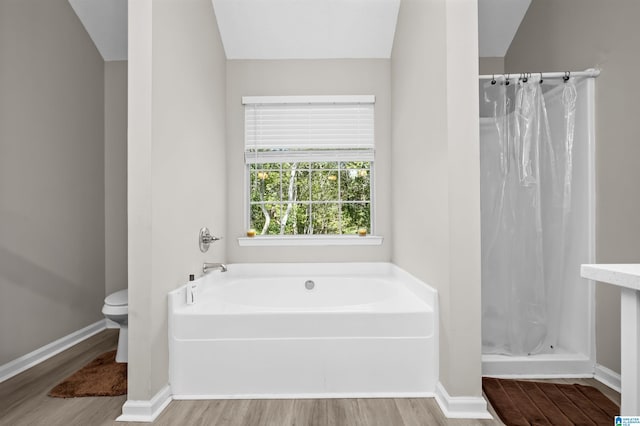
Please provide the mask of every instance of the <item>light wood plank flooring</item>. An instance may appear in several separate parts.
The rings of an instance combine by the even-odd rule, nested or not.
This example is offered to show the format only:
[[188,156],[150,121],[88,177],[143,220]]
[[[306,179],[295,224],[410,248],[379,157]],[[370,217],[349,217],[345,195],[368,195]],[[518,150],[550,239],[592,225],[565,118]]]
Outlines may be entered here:
[[[288,425],[367,426],[478,425],[501,425],[500,420],[454,420],[445,418],[435,400],[428,398],[410,398],[406,399],[328,399],[306,400],[223,400],[201,401],[172,401],[153,424],[169,426],[178,425],[252,426],[265,425],[284,426]],[[117,330],[106,330],[5,382],[0,384],[0,425],[20,426],[25,425],[62,426],[141,425],[137,423],[123,423],[115,422],[127,397],[106,397],[65,399],[51,398],[46,395],[51,388],[100,354],[117,347]],[[561,383],[580,383],[595,386],[619,404],[621,395],[592,379],[562,379]]]
[[105,330],[34,367],[0,384],[0,425],[40,425],[55,426],[80,425],[84,426],[103,425],[111,425],[121,411],[121,407],[126,400],[126,396],[61,399],[48,397],[47,392],[61,381],[101,354],[117,347],[118,330]]

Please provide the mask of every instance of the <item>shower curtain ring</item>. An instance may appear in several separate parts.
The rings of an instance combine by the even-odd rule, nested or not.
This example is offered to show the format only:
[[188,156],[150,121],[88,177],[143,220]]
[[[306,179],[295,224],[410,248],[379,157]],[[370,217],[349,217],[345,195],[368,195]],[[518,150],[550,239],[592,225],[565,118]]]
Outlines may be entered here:
[[492,76],[491,85],[495,85],[496,84],[495,75],[494,73]]
[[564,74],[563,81],[566,83],[570,78],[570,73],[569,71],[565,71],[565,76]]
[[508,74],[504,74],[505,80],[505,84],[507,87],[510,83],[509,75]]
[[543,78],[543,74],[544,73],[540,72],[540,78],[539,82],[541,85],[544,81]]
[[526,83],[528,82],[528,78],[527,73],[523,73],[523,77],[522,80],[525,84]]

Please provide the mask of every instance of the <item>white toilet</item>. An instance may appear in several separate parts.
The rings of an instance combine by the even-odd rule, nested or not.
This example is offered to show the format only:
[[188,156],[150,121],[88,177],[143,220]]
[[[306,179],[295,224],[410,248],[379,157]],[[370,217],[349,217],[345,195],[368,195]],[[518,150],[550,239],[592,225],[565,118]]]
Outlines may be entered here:
[[128,290],[126,289],[111,294],[106,297],[102,312],[106,318],[119,324],[120,328],[117,352],[115,360],[120,363],[126,363],[128,360]]

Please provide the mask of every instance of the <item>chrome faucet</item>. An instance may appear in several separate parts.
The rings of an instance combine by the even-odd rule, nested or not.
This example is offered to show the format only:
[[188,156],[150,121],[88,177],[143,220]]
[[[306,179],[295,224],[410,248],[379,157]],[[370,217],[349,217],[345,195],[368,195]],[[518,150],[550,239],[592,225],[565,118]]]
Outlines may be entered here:
[[204,262],[203,265],[202,269],[205,274],[210,271],[214,269],[219,269],[221,273],[222,272],[226,272],[227,271],[227,267],[225,264],[221,263],[208,263]]

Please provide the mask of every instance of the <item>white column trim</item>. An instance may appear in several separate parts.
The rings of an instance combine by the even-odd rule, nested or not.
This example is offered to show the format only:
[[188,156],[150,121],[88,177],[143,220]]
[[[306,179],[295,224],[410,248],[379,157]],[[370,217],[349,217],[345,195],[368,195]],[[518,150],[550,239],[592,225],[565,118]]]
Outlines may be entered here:
[[121,422],[153,422],[169,404],[172,400],[172,394],[169,385],[166,385],[161,389],[149,400],[127,400],[122,408],[122,415],[117,418],[116,421]]
[[487,403],[482,396],[476,397],[471,396],[457,397],[450,396],[442,383],[438,382],[436,386],[435,398],[442,411],[447,418],[483,419],[494,419],[487,409]]
[[594,374],[594,378],[605,385],[616,391],[620,393],[621,391],[621,375],[618,373],[600,364],[596,364]]

